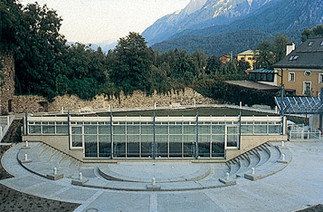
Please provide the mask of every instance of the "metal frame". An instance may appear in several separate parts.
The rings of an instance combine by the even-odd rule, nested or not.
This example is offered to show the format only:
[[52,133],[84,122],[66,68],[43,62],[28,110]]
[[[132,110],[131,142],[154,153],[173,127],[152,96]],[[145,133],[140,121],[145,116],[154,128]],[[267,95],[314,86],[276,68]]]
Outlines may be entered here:
[[281,113],[286,114],[322,114],[323,112],[323,103],[320,98],[308,97],[275,97],[275,100],[276,104],[281,112]]

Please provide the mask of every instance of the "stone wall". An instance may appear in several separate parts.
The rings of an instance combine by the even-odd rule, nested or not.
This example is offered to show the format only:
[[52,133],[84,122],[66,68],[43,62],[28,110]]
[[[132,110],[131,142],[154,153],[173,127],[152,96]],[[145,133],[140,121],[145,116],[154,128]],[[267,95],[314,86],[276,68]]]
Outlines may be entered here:
[[12,111],[13,111],[12,104],[14,93],[15,83],[14,85],[15,68],[13,55],[9,53],[1,52],[0,53],[0,60],[2,65],[2,69],[0,70],[1,76],[2,74],[3,79],[0,79],[0,114],[6,114]]
[[187,105],[200,104],[214,104],[217,102],[212,99],[203,97],[203,96],[190,88],[187,88],[183,91],[173,91],[166,94],[154,94],[150,96],[146,96],[146,94],[140,91],[136,91],[130,96],[126,96],[121,94],[119,98],[113,97],[110,98],[103,95],[98,95],[92,101],[83,100],[74,95],[70,96],[68,95],[56,97],[53,102],[49,103],[45,98],[38,96],[11,96],[12,102],[12,112],[17,113],[24,113],[27,109],[30,113],[43,112],[51,112],[64,110],[77,111],[88,111],[102,109],[116,109],[123,108],[121,109],[134,108],[153,108],[156,102],[156,107],[170,106]]
[[183,91],[173,91],[166,94],[159,94],[155,93],[150,96],[146,96],[146,94],[140,91],[136,91],[130,96],[126,96],[122,93],[119,98],[113,97],[109,98],[102,95],[97,96],[94,100],[90,101],[82,100],[75,96],[62,96],[56,97],[54,102],[49,105],[49,111],[59,111],[63,108],[65,110],[77,111],[79,110],[84,111],[100,109],[107,109],[110,107],[111,109],[118,108],[145,108],[154,107],[155,103],[157,107],[167,106],[174,105],[193,105],[195,100],[195,104],[216,104],[215,100],[208,98],[203,97],[203,96],[190,88],[187,88]]

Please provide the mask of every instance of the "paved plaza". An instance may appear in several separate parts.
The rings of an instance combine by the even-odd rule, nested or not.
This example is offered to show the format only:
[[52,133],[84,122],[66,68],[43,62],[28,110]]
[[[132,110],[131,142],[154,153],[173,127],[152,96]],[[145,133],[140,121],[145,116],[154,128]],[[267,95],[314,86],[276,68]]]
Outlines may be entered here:
[[[45,156],[33,159],[33,154],[30,154],[31,163],[21,164],[23,155],[27,150],[23,150],[24,143],[17,144],[6,152],[1,161],[4,168],[15,177],[0,181],[1,184],[18,191],[45,198],[82,204],[74,211],[293,211],[319,204],[323,204],[323,142],[287,142],[288,152],[285,159],[291,161],[287,165],[274,171],[271,175],[255,181],[248,180],[242,177],[229,176],[236,180],[236,185],[226,186],[217,179],[225,176],[225,172],[233,172],[234,167],[229,168],[224,164],[208,164],[184,162],[139,162],[121,162],[117,164],[89,164],[73,163],[65,167],[70,167],[65,172],[64,178],[54,181],[43,176],[53,168],[46,167]],[[77,171],[81,171],[86,182],[82,185],[72,185],[71,181],[78,179]],[[146,189],[146,185],[151,185],[151,178],[156,178],[156,186],[161,186],[161,190],[151,191]],[[269,166],[267,162],[259,171],[264,172],[280,164],[274,163]],[[108,178],[98,178],[99,172]],[[265,162],[257,161],[258,165]],[[272,145],[280,145],[278,142]],[[54,153],[52,157],[58,157]]]

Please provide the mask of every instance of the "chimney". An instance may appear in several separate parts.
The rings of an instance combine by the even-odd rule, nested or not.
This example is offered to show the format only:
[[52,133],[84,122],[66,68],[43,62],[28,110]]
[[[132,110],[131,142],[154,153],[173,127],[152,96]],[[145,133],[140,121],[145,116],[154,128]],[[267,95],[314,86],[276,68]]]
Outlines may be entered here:
[[293,42],[291,43],[286,45],[286,56],[290,54],[294,49],[295,51],[295,43]]

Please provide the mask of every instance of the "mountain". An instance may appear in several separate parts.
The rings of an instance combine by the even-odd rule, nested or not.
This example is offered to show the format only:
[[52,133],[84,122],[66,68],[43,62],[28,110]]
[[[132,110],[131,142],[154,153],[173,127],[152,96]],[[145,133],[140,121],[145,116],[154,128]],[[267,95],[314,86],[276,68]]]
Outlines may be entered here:
[[[155,44],[152,47],[157,50],[166,51],[170,49],[179,48],[188,50],[192,52],[194,48],[202,50],[209,53],[214,53],[221,54],[225,52],[233,51],[233,52],[246,50],[244,48],[251,48],[255,47],[254,43],[248,41],[248,39],[252,38],[256,41],[266,37],[270,39],[274,34],[278,33],[286,35],[296,42],[300,42],[300,34],[305,27],[311,28],[319,24],[323,24],[323,0],[273,0],[270,2],[262,2],[263,6],[233,21],[227,24],[215,24],[211,26],[204,24],[207,27],[199,28],[195,27],[184,30],[179,30],[167,38],[170,40]],[[235,45],[238,38],[232,37],[233,34],[239,37],[240,41],[249,43],[250,45],[246,47],[245,43],[239,48]],[[251,30],[249,36],[245,31]],[[248,2],[255,3],[256,1],[250,1]],[[205,43],[213,44],[211,45],[206,45]],[[229,43],[233,43],[231,48]],[[225,2],[220,0],[217,2]],[[227,43],[227,47],[223,45]],[[215,50],[214,48],[221,48]]]
[[203,37],[194,35],[185,35],[179,38],[169,40],[154,44],[152,47],[154,50],[158,50],[164,52],[168,51],[172,49],[182,49],[191,53],[197,50],[202,50],[208,55],[221,55],[225,53],[231,53],[235,55],[239,53],[244,50],[252,49],[256,48],[258,44],[264,40],[273,40],[274,36],[260,31],[254,30],[241,30],[236,32],[230,33],[226,33],[207,37]]
[[158,20],[151,26],[142,33],[149,45],[166,40],[175,34],[188,29],[199,29],[216,25],[224,25],[243,18],[247,15],[252,13],[257,10],[280,0],[191,0],[189,4],[183,9],[172,14],[165,16]]
[[[90,47],[92,49],[96,51],[100,46],[101,50],[105,53],[108,53],[109,50],[114,49],[117,44],[117,42],[109,41],[110,40],[106,40],[98,43],[91,44],[93,43],[86,43],[85,45]],[[69,41],[65,43],[70,46],[77,43],[78,42],[73,42]]]

